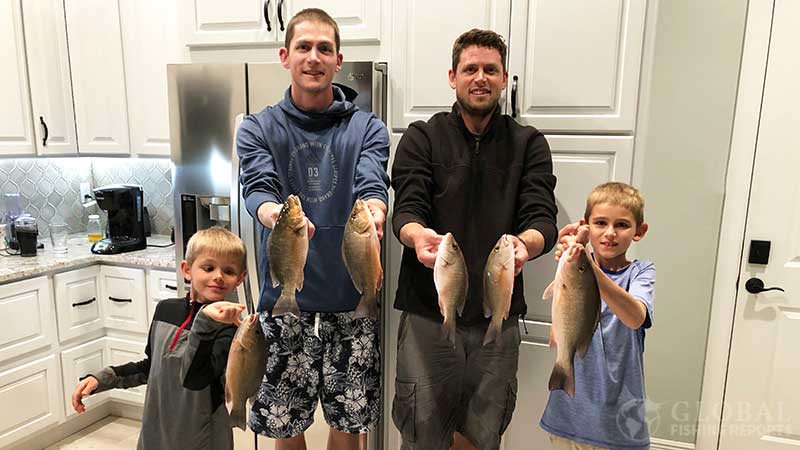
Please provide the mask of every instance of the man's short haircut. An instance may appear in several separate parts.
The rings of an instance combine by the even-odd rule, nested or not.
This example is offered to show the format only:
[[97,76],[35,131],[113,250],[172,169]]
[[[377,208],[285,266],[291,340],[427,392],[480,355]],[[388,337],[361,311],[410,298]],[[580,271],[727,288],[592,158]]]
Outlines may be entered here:
[[186,262],[191,266],[201,254],[209,254],[219,258],[236,261],[239,265],[240,269],[243,273],[246,269],[246,249],[241,239],[227,229],[217,226],[199,231],[192,236],[188,242],[185,257]]
[[292,17],[287,26],[284,47],[289,51],[291,51],[290,47],[294,34],[295,27],[298,23],[307,21],[314,22],[331,26],[334,31],[335,50],[338,54],[340,47],[340,34],[338,25],[334,19],[329,14],[322,10],[317,8],[308,8],[300,11]]
[[619,182],[608,182],[595,187],[587,198],[584,220],[588,221],[594,207],[599,204],[609,204],[625,208],[633,214],[637,227],[644,223],[644,200],[640,192],[634,187],[628,184]]
[[455,40],[452,51],[452,68],[453,72],[457,72],[457,67],[460,60],[461,53],[467,48],[474,45],[475,46],[498,50],[501,58],[503,72],[507,71],[506,67],[507,47],[502,36],[495,32],[490,30],[483,30],[474,28],[462,34]]

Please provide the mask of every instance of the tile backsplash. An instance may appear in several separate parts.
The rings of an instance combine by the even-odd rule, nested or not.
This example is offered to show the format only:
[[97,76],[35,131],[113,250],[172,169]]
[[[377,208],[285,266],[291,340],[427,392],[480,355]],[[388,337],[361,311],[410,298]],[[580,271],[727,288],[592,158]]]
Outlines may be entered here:
[[0,159],[0,193],[19,193],[22,201],[21,208],[37,219],[41,239],[49,234],[48,224],[57,221],[65,222],[72,233],[85,231],[89,214],[99,214],[104,224],[106,214],[96,206],[85,208],[79,203],[80,183],[89,182],[93,188],[111,184],[140,184],[144,190],[144,201],[149,213],[153,234],[168,234],[174,222],[171,176],[171,161],[163,159],[129,158],[27,158],[23,159]]

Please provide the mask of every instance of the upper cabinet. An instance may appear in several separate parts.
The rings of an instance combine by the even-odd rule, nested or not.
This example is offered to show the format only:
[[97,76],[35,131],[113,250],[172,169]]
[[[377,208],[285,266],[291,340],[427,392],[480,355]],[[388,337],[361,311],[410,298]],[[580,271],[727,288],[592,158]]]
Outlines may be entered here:
[[125,81],[128,103],[128,112],[131,152],[142,155],[170,155],[168,98],[166,64],[183,62],[182,51],[177,25],[177,3],[173,1],[150,0],[120,1],[120,7],[125,74]]
[[24,3],[24,23],[26,48],[37,153],[43,155],[77,154],[78,151],[69,58],[63,0],[39,0]]
[[64,0],[73,86],[79,150],[83,154],[117,154],[130,152],[126,90],[126,82],[124,70],[119,5],[117,0]]
[[543,131],[594,132],[630,132],[634,130],[645,20],[646,0],[526,0],[515,0],[512,4],[507,105],[506,111],[521,122],[534,126]]
[[473,2],[471,7],[464,7],[463,1],[449,0],[436,1],[420,0],[394,1],[393,22],[392,75],[394,79],[392,127],[404,129],[415,120],[426,120],[438,111],[449,111],[455,100],[455,95],[448,83],[448,71],[451,67],[451,55],[453,42],[460,34],[472,28],[492,29],[506,38],[510,25],[511,0],[482,0]]
[[34,136],[31,117],[31,112],[22,18],[19,1],[2,1],[0,5],[0,69],[0,123],[0,154],[15,155],[30,155],[35,153]]
[[377,43],[380,39],[381,4],[386,0],[232,0],[223,3],[215,0],[183,0],[182,16],[195,18],[189,21],[191,28],[189,46],[224,46],[228,45],[261,46],[281,46],[285,37],[286,26],[293,15],[300,10],[311,7],[323,9],[338,22],[342,42]]
[[473,27],[493,29],[505,37],[509,48],[508,63],[508,86],[501,99],[504,111],[515,116],[518,121],[548,132],[593,133],[630,133],[634,130],[644,29],[646,0],[483,0],[466,9],[461,1],[450,0],[432,2],[409,0],[395,3],[392,59],[396,81],[393,94],[393,126],[402,130],[415,120],[426,120],[436,112],[449,110],[456,97],[447,80],[453,42],[459,34]]

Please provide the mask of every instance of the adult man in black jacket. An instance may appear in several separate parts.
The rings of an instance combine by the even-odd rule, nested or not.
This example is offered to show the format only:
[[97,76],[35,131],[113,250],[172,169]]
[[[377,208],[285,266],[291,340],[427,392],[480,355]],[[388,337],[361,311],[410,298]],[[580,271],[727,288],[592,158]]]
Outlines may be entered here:
[[[556,184],[549,147],[543,135],[533,127],[519,125],[510,116],[499,113],[498,100],[507,83],[506,48],[503,38],[491,31],[474,29],[461,35],[453,46],[453,65],[448,74],[457,99],[450,113],[438,113],[427,122],[412,123],[399,144],[392,169],[392,185],[396,194],[392,229],[404,245],[395,308],[404,311],[400,323],[396,391],[392,415],[403,437],[403,450],[419,449],[436,450],[478,448],[482,450],[497,449],[514,410],[517,387],[516,375],[520,340],[518,317],[526,312],[521,271],[525,262],[550,250],[557,240],[556,207],[553,192]],[[469,289],[463,315],[457,318],[456,348],[440,335],[441,317],[432,273],[438,245],[446,231],[452,233],[462,249],[469,273]],[[508,320],[503,325],[501,336],[492,344],[481,345],[489,322],[483,315],[483,272],[485,261],[497,239],[505,233],[513,236],[516,275]]]

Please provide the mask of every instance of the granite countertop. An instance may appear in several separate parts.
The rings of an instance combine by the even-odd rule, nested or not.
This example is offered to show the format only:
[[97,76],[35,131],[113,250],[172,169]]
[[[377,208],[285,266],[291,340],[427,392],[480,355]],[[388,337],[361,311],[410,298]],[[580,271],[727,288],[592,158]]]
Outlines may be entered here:
[[[39,239],[45,245],[45,249],[39,249],[36,256],[28,257],[16,256],[5,256],[0,258],[0,283],[15,281],[40,275],[63,271],[98,263],[105,263],[146,268],[169,269],[175,269],[175,249],[174,244],[164,248],[151,247],[141,250],[113,255],[100,255],[92,254],[90,250],[91,246],[85,234],[73,234],[68,240],[68,252],[59,255],[53,252],[49,240]],[[147,238],[148,245],[166,245],[171,244],[169,236],[154,235]],[[3,255],[7,254],[5,249],[0,251]]]

